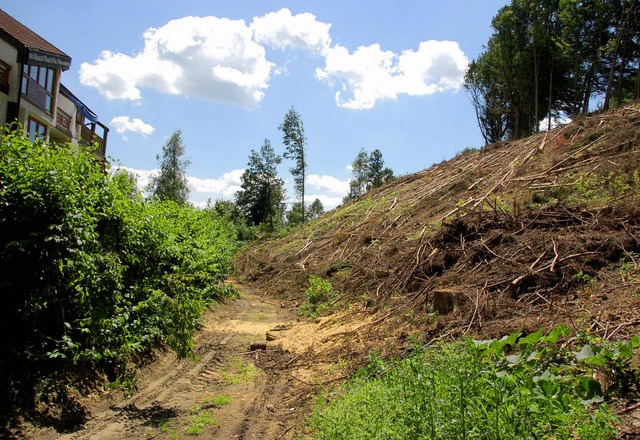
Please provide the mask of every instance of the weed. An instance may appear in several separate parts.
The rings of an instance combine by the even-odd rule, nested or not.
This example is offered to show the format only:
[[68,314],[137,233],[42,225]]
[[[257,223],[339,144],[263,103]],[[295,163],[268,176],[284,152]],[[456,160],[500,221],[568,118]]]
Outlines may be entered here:
[[183,431],[188,435],[199,435],[203,433],[205,427],[210,426],[219,426],[220,424],[218,420],[209,412],[205,412],[192,416],[189,420],[189,424]]
[[241,357],[235,357],[228,360],[225,367],[225,371],[221,373],[223,379],[226,384],[231,385],[237,384],[245,382],[249,382],[255,378],[257,374],[257,371],[254,365],[246,362]]
[[330,282],[321,278],[312,275],[309,279],[309,286],[305,292],[305,300],[300,309],[299,313],[303,316],[310,318],[316,318],[323,312],[331,307],[330,301],[335,300],[337,293]]
[[[543,329],[525,336],[517,332],[498,340],[476,341],[467,340],[420,349],[409,358],[389,363],[372,354],[369,365],[354,376],[343,393],[326,403],[317,401],[310,421],[316,439],[386,438],[443,438],[468,439],[472,438],[511,439],[529,438],[580,439],[614,439],[616,418],[603,401],[607,396],[593,374],[605,364],[607,371],[617,371],[612,381],[628,384],[637,379],[637,371],[629,365],[633,353],[640,345],[640,337],[611,347],[595,343],[575,354],[563,344],[569,332],[565,327],[558,327],[545,335]],[[621,394],[623,388],[609,391]]]
[[216,396],[209,396],[205,397],[202,401],[203,405],[208,406],[220,407],[226,405],[228,405],[231,401],[231,400],[230,396],[226,395],[218,395]]

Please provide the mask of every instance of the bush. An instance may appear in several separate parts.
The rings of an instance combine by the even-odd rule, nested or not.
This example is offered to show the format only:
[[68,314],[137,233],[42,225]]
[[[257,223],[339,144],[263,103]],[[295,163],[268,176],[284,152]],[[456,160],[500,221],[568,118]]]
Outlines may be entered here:
[[123,374],[125,361],[165,342],[181,356],[189,355],[201,311],[211,300],[231,293],[222,283],[229,269],[236,239],[234,229],[210,213],[168,202],[144,201],[133,192],[128,176],[105,174],[90,153],[77,147],[32,143],[15,133],[3,132],[0,145],[0,266],[0,285],[3,295],[0,329],[5,336],[0,342],[0,399],[28,404],[34,400],[34,384],[73,365],[102,369],[114,378]]
[[330,282],[319,277],[311,275],[309,279],[309,286],[305,292],[305,300],[300,309],[300,315],[312,318],[317,318],[319,315],[330,307],[329,301],[333,300],[337,295],[337,293]]

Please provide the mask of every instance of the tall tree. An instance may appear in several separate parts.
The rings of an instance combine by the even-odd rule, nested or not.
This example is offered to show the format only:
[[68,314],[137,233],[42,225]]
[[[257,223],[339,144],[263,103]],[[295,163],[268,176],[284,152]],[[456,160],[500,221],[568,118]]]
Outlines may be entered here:
[[188,159],[183,159],[185,152],[185,146],[182,140],[182,131],[177,129],[162,148],[162,157],[157,156],[160,168],[159,174],[152,177],[150,185],[150,191],[153,197],[159,200],[171,200],[181,204],[186,204],[188,201],[189,190],[186,175],[186,170],[190,163]]
[[252,225],[265,225],[269,231],[274,231],[282,220],[283,209],[285,194],[283,180],[277,176],[277,165],[281,163],[281,158],[275,154],[269,140],[265,139],[259,152],[252,150],[249,157],[248,165],[241,178],[241,189],[236,194],[236,204],[244,215],[248,223]]
[[292,106],[286,114],[283,121],[279,127],[283,134],[283,143],[285,147],[284,157],[293,160],[295,165],[290,169],[294,182],[294,189],[297,195],[300,199],[303,222],[305,218],[305,178],[307,166],[305,157],[306,141],[302,119],[299,113],[298,114]]

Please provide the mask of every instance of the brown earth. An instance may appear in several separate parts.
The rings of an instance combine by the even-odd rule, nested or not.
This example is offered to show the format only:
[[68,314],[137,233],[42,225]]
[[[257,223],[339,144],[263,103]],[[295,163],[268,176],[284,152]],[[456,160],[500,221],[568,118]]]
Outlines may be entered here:
[[[304,419],[309,410],[309,403],[317,387],[344,377],[345,373],[342,368],[318,360],[318,353],[330,345],[327,335],[352,331],[353,325],[348,324],[322,329],[324,320],[314,323],[299,318],[295,303],[278,301],[247,285],[237,284],[241,297],[213,307],[204,317],[204,328],[198,333],[194,350],[199,360],[178,360],[172,352],[161,353],[139,372],[135,392],[129,397],[114,391],[92,395],[85,399],[89,415],[88,420],[69,433],[60,434],[52,430],[29,428],[20,437],[67,440],[84,439],[169,439],[182,438],[261,439],[292,438],[304,431]],[[199,434],[189,435],[188,428],[206,413],[215,421],[204,426]],[[228,404],[216,404],[216,397],[227,396]],[[266,349],[251,347],[264,344]]]

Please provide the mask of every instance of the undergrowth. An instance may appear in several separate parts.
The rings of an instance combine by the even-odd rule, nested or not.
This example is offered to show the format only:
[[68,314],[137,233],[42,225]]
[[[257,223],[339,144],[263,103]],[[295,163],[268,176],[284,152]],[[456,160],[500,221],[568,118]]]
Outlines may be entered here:
[[315,439],[614,439],[617,417],[607,408],[606,400],[614,395],[634,393],[637,399],[638,371],[631,366],[632,353],[640,346],[640,336],[620,344],[595,343],[584,336],[581,350],[574,352],[561,343],[568,334],[567,328],[558,327],[545,336],[542,330],[524,337],[519,331],[499,340],[481,341],[465,340],[418,349],[410,358],[386,363],[373,355],[370,365],[358,373],[343,389],[329,392],[317,399],[310,423]]

